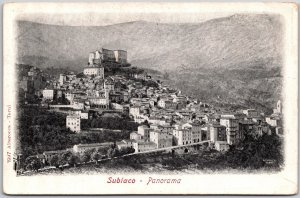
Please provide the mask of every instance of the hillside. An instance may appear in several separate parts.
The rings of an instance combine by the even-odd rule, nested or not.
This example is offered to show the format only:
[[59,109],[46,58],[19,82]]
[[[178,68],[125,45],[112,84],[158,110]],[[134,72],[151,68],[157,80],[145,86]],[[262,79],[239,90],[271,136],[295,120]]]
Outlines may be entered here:
[[68,66],[78,69],[87,63],[88,52],[93,51],[101,47],[112,48],[119,48],[128,50],[128,59],[135,65],[143,67],[158,68],[165,70],[175,69],[179,67],[183,64],[190,68],[196,68],[203,67],[207,68],[216,67],[228,68],[247,67],[261,61],[268,67],[280,66],[281,62],[281,48],[282,43],[281,38],[282,32],[281,27],[280,18],[276,16],[260,15],[234,15],[230,17],[215,19],[206,22],[195,24],[165,24],[140,21],[112,25],[108,26],[86,27],[49,25],[23,21],[18,22],[19,33],[17,38],[18,42],[18,59],[20,63],[36,65],[42,68],[51,66],[56,67],[64,67]]
[[128,58],[133,66],[157,70],[169,73],[170,78],[167,82],[180,88],[185,92],[207,101],[223,104],[231,104],[237,106],[258,108],[270,112],[273,106],[280,97],[282,84],[280,75],[282,64],[283,44],[282,37],[283,33],[281,20],[280,16],[264,15],[235,15],[211,20],[202,23],[178,24],[167,24],[142,21],[137,21],[106,26],[81,27],[75,26],[63,26],[42,24],[25,21],[18,21],[18,63],[33,65],[42,68],[55,67],[64,68],[68,67],[72,70],[80,71],[87,62],[89,52],[101,48],[124,49],[128,51]]

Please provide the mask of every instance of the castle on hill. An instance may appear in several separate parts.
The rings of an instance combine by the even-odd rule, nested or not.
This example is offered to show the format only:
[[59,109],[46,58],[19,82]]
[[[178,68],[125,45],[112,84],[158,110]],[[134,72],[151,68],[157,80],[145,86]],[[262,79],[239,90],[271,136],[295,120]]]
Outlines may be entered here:
[[99,49],[101,50],[96,50],[95,52],[91,52],[89,55],[88,65],[85,67],[83,72],[85,75],[89,75],[102,76],[104,79],[104,67],[118,67],[123,66],[127,64],[127,51],[123,50],[111,50],[103,48]]

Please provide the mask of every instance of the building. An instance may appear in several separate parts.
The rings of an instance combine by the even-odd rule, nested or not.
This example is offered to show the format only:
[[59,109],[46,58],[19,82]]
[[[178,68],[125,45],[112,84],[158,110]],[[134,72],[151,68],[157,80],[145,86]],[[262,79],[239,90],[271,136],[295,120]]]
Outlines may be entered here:
[[220,124],[221,125],[226,127],[226,129],[227,143],[230,144],[230,145],[235,143],[236,141],[236,136],[238,132],[239,128],[239,123],[237,117],[236,119],[234,115],[221,115]]
[[116,144],[118,149],[120,150],[124,148],[129,148],[127,147],[131,148],[129,147],[133,148],[133,143],[136,142],[135,140],[131,139],[129,140],[122,140],[121,142],[117,142]]
[[139,116],[140,114],[140,106],[133,106],[132,107],[131,106],[129,110],[130,116],[131,114],[134,118]]
[[186,145],[191,144],[193,143],[192,136],[192,132],[191,128],[182,128],[178,127],[180,128],[175,128],[173,131],[173,135],[175,140],[175,144],[178,145]]
[[108,148],[112,145],[114,144],[111,142],[106,142],[104,143],[100,143],[86,144],[82,144],[74,145],[73,148],[73,152],[82,154],[83,153],[88,150],[95,149],[104,148]]
[[218,142],[223,142],[227,143],[226,127],[218,124],[211,124],[209,128],[210,138],[210,139],[213,143]]
[[53,89],[44,89],[43,92],[43,97],[46,101],[46,99],[53,100],[55,96],[55,90]]
[[89,103],[90,101],[90,106],[93,107],[104,109],[108,109],[109,107],[109,99],[105,97],[88,97]]
[[282,112],[282,104],[280,100],[278,100],[276,107],[276,109],[273,109],[273,112],[276,114],[281,114]]
[[71,105],[73,102],[75,94],[69,92],[65,92],[65,97],[70,103]]
[[66,118],[66,127],[70,129],[72,131],[77,133],[80,132],[81,128],[80,123],[80,116],[78,115],[68,115]]
[[141,135],[143,140],[146,141],[150,141],[150,133],[151,129],[147,126],[146,125],[142,125],[138,127],[138,131],[137,133]]
[[62,74],[60,74],[59,81],[60,85],[63,85],[66,81],[66,75]]
[[134,142],[133,145],[134,150],[135,148],[135,153],[139,152],[150,151],[148,150],[153,150],[157,149],[157,145],[153,142]]
[[96,50],[95,52],[91,52],[89,55],[89,65],[94,65],[94,64],[98,65],[107,62],[113,62],[121,64],[126,64],[127,62],[127,51],[123,50],[111,50],[103,48],[99,49],[101,50]]
[[100,52],[102,60],[102,62],[108,61],[112,62],[116,62],[116,59],[114,50],[111,50],[103,48],[100,50]]
[[171,147],[172,145],[173,139],[173,135],[170,133],[160,131],[156,130],[152,131],[150,131],[150,142],[154,142],[156,144],[156,148],[162,148]]
[[107,93],[114,92],[114,83],[113,79],[109,78],[105,80],[104,85],[104,89],[107,91],[109,92]]
[[89,112],[87,111],[82,111],[80,115],[80,118],[83,119],[89,119]]
[[89,67],[85,67],[83,71],[84,75],[91,76],[89,75],[100,76],[102,78],[104,78],[104,69],[103,67],[95,66],[87,66]]
[[73,108],[79,110],[83,110],[84,108],[84,101],[79,99],[77,99],[73,101]]
[[260,116],[258,112],[254,109],[249,109],[241,111],[243,112],[243,114],[247,115],[249,117],[256,117]]
[[141,141],[142,139],[142,138],[141,134],[139,134],[136,132],[131,132],[130,135],[130,139],[132,140]]
[[127,52],[123,50],[114,50],[115,60],[117,62],[122,64],[126,64],[127,62]]
[[229,150],[229,143],[228,145],[227,141],[218,141],[216,142],[215,143],[215,149],[218,151],[225,151]]
[[187,129],[192,131],[192,143],[196,143],[202,141],[207,139],[202,139],[205,137],[202,137],[203,132],[202,132],[200,123],[196,122],[191,122],[193,123],[187,123],[182,125],[183,130],[184,129]]
[[274,115],[272,115],[268,117],[266,117],[266,121],[269,125],[273,127],[282,126],[282,122],[280,116],[276,115],[272,114]]

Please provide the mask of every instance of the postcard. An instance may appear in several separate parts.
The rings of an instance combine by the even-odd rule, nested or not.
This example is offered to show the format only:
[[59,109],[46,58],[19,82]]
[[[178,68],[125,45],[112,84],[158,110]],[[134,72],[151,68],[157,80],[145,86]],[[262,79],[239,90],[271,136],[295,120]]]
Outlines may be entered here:
[[95,195],[209,195],[213,194],[266,195],[290,195],[298,193],[298,6],[292,3],[133,3],[99,3],[8,3],[4,5],[3,36],[3,184],[4,193],[18,195],[62,195],[66,194]]

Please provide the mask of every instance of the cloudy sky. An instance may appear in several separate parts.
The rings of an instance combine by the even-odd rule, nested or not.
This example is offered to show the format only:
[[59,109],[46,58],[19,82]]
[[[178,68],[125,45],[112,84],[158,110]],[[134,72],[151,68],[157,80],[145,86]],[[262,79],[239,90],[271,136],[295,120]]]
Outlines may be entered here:
[[71,4],[61,3],[63,4],[47,3],[40,3],[38,4],[22,4],[15,7],[16,12],[15,16],[16,20],[23,20],[49,24],[77,26],[102,26],[133,21],[138,21],[142,20],[151,22],[166,23],[197,23],[216,18],[224,17],[238,13],[254,13],[255,10],[249,6],[235,4],[233,7],[231,4],[203,4],[187,3],[183,4],[169,3],[151,3],[147,4],[137,3],[99,3],[81,4],[75,3]]

